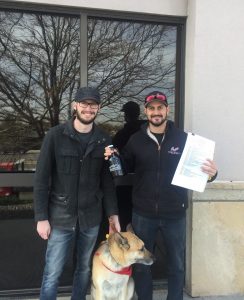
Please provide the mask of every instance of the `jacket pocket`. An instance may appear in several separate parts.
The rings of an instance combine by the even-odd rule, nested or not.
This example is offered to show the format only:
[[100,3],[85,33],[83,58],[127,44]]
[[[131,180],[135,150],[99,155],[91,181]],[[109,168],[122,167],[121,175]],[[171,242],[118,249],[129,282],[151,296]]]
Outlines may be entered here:
[[57,168],[60,173],[69,174],[78,174],[79,172],[79,157],[77,152],[67,149],[61,149],[60,152],[57,162]]
[[168,210],[172,211],[183,210],[187,208],[187,190],[183,188],[175,186],[172,185],[172,186],[165,187],[163,191],[162,192],[162,196],[165,201],[164,200],[164,205],[166,205],[168,209]]
[[72,214],[70,212],[70,199],[67,195],[60,193],[52,193],[49,205],[49,217],[51,224],[58,224],[62,226],[65,225],[70,225],[71,223]]
[[67,206],[68,204],[68,195],[55,193],[52,193],[51,196],[51,202],[54,204],[63,206]]

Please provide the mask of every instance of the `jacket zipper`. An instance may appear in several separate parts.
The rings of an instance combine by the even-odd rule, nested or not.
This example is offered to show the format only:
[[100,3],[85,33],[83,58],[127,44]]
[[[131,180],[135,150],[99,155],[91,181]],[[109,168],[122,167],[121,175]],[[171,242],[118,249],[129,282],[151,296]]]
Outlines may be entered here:
[[165,136],[165,134],[164,134],[162,139],[159,145],[159,142],[158,145],[158,161],[157,178],[157,188],[158,186],[156,198],[155,204],[156,202],[155,206],[156,214],[158,214],[159,209],[159,205],[158,201],[160,194],[160,166],[161,150],[162,144],[164,140]]
[[149,128],[147,128],[147,133],[150,138],[157,144],[158,158],[157,178],[157,189],[155,195],[155,211],[157,215],[159,210],[158,198],[159,200],[160,190],[159,192],[160,186],[160,181],[159,183],[160,175],[160,163],[161,149],[163,142],[165,138],[165,132],[162,139],[160,143],[158,141],[154,135],[150,132]]

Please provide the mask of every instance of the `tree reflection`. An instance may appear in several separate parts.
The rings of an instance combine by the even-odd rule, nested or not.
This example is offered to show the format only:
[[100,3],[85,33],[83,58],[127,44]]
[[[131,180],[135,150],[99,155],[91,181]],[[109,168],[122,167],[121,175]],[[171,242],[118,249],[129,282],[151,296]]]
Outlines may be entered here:
[[89,47],[88,58],[88,75],[89,81],[97,85],[102,93],[104,99],[102,112],[104,115],[104,120],[111,122],[111,119],[117,120],[118,116],[118,112],[124,102],[130,99],[140,102],[149,89],[162,89],[162,86],[169,97],[174,94],[175,80],[175,71],[176,63],[175,59],[176,45],[176,27],[153,24],[93,19],[89,19],[88,34]]
[[0,96],[1,104],[0,117],[2,121],[5,120],[17,121],[20,125],[31,129],[38,137],[43,138],[46,128],[59,124],[60,120],[67,118],[67,109],[74,90],[78,87],[79,64],[79,20],[75,18],[67,18],[55,16],[1,12],[0,35],[1,54],[0,71]]
[[[80,64],[80,36],[80,18],[55,15],[33,14],[1,11],[0,16],[0,116],[1,147],[0,151],[22,151],[38,147],[47,129],[60,123],[68,118],[70,114],[70,103],[79,84]],[[100,122],[107,123],[118,119],[118,113],[123,103],[131,98],[140,102],[149,89],[163,88],[169,96],[174,96],[175,74],[176,27],[145,23],[89,18],[88,23],[88,80],[89,84],[98,86],[103,98]]]

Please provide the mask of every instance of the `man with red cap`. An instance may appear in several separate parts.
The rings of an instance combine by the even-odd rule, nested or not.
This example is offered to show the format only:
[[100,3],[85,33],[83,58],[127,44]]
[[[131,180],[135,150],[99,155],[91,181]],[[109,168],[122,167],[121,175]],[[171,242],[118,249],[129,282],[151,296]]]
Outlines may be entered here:
[[[145,247],[151,251],[153,250],[158,231],[162,235],[167,253],[168,291],[167,300],[183,300],[184,277],[185,273],[184,267],[185,263],[186,211],[188,204],[188,190],[171,184],[176,169],[180,159],[186,142],[187,134],[183,131],[175,127],[174,123],[168,119],[169,107],[166,95],[159,91],[154,91],[145,96],[144,111],[148,121],[147,124],[142,125],[141,129],[131,137],[121,154],[122,159],[126,165],[129,172],[135,172],[134,179],[132,199],[133,206],[132,221],[132,225],[135,232],[145,243]],[[152,284],[152,279],[150,266],[136,264],[134,270],[134,275],[136,292],[138,296],[138,300],[152,300],[153,289]],[[202,166],[202,170],[209,175],[210,182],[217,177],[217,168],[213,160],[207,159]],[[105,152],[106,159],[111,155],[111,151],[106,147]]]

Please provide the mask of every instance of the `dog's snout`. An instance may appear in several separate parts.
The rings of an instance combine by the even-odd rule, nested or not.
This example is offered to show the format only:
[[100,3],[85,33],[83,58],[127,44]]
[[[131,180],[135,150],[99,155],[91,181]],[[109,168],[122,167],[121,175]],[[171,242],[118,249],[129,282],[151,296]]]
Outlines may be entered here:
[[144,254],[144,256],[137,260],[137,263],[140,263],[146,265],[152,265],[156,260],[155,256],[152,253],[145,249]]
[[153,260],[153,264],[156,260],[156,257],[152,254],[151,255],[151,259]]
[[149,252],[149,261],[152,262],[148,264],[153,264],[156,260],[156,258],[153,254]]
[[135,262],[137,263],[147,265],[152,265],[154,263],[154,259],[149,257],[147,258],[139,259]]

